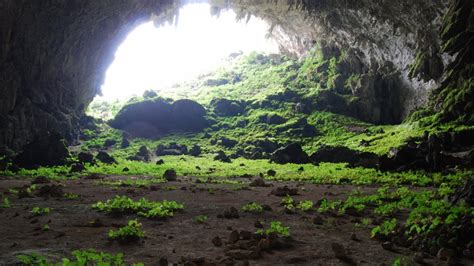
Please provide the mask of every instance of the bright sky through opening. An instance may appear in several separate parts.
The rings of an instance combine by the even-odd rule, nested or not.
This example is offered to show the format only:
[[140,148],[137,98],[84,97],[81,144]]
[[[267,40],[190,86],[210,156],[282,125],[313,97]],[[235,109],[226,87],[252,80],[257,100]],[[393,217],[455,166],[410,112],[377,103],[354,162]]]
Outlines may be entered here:
[[106,78],[102,87],[103,99],[124,99],[136,95],[142,95],[144,91],[149,89],[158,90],[168,89],[174,84],[195,78],[199,75],[210,71],[222,64],[222,60],[234,52],[242,51],[246,53],[254,51],[273,53],[278,53],[278,47],[276,43],[266,37],[270,26],[262,20],[254,17],[247,23],[243,21],[236,21],[236,14],[232,10],[222,11],[219,17],[211,16],[209,4],[190,4],[181,9],[177,25],[164,25],[158,28],[151,22],[142,25],[131,32],[124,42],[117,50],[114,61],[106,73]]

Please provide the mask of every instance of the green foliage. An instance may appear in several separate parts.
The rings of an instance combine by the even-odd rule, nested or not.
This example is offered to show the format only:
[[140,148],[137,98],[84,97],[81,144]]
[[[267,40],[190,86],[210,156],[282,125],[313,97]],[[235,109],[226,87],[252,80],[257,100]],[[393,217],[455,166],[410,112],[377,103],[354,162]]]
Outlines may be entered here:
[[118,196],[118,194],[115,198],[107,200],[106,202],[98,202],[92,205],[93,208],[103,212],[114,214],[122,214],[135,213],[141,216],[148,218],[165,218],[174,216],[176,211],[184,209],[184,205],[178,203],[174,201],[167,201],[155,202],[149,201],[143,198],[137,201],[132,200],[126,196]]
[[313,209],[314,205],[314,203],[310,200],[306,200],[304,201],[300,201],[296,207],[296,208],[301,210],[302,211],[307,212]]
[[325,199],[323,199],[320,203],[320,205],[317,210],[320,213],[325,213],[329,211],[334,211],[338,209],[341,204],[341,201],[336,201],[330,202],[329,200]]
[[393,219],[385,221],[379,226],[376,227],[372,229],[371,233],[371,237],[373,238],[377,238],[381,236],[385,236],[385,237],[390,235],[393,234],[397,226],[397,219],[393,218]]
[[126,241],[138,240],[139,239],[144,237],[145,235],[144,231],[141,229],[142,225],[142,224],[137,221],[139,220],[130,220],[126,226],[122,227],[117,230],[110,230],[108,233],[108,237],[113,240]]
[[[123,254],[121,253],[116,254],[116,255],[103,252],[98,252],[93,249],[86,250],[76,250],[72,252],[73,258],[62,258],[61,262],[49,262],[44,256],[34,253],[26,255],[21,255],[17,256],[18,260],[24,265],[31,266],[84,266],[88,265],[109,266],[125,266],[125,263],[123,261]],[[132,264],[137,266],[142,264]]]
[[246,212],[255,213],[262,213],[264,210],[263,206],[255,202],[252,202],[247,204],[242,207],[242,211]]
[[206,222],[208,220],[208,216],[204,215],[200,215],[195,217],[194,218],[194,222],[198,224],[202,224]]
[[407,266],[412,265],[412,264],[408,258],[404,257],[397,257],[397,259],[391,264],[394,266]]
[[279,221],[272,221],[270,227],[271,228],[265,229],[267,230],[261,229],[257,230],[256,234],[270,235],[274,234],[279,236],[282,237],[290,237],[290,228],[288,227],[283,226],[283,224]]
[[49,214],[50,212],[50,208],[44,208],[38,207],[34,207],[31,211],[31,213],[37,216],[46,215],[44,214]]
[[295,205],[294,207],[294,200],[290,195],[286,195],[286,196],[282,198],[280,205],[285,207],[285,208],[290,210],[294,209]]
[[11,207],[11,203],[8,197],[7,197],[3,198],[3,199],[0,205],[0,209],[3,208],[9,208]]

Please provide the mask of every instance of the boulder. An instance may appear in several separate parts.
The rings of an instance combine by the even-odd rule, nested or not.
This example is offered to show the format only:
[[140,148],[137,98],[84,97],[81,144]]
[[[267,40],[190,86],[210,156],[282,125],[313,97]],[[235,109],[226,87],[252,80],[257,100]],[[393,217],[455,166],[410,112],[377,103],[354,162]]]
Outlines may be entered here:
[[204,107],[198,103],[191,100],[183,99],[177,101],[172,104],[171,119],[171,126],[170,131],[198,132],[202,130],[207,127],[208,123],[204,117],[206,115],[206,111]]
[[217,144],[224,147],[228,148],[232,148],[239,143],[237,142],[239,141],[232,139],[231,139],[224,137],[222,137],[218,139],[216,143]]
[[231,163],[231,159],[226,155],[224,151],[218,151],[214,158],[215,161],[219,161],[227,163]]
[[130,145],[130,143],[127,137],[124,136],[122,139],[121,146],[121,148],[128,148]]
[[245,107],[243,103],[242,102],[225,99],[213,99],[210,104],[214,107],[214,111],[217,115],[224,116],[236,116],[244,113],[245,111]]
[[80,163],[84,164],[88,163],[92,165],[96,164],[96,162],[93,155],[90,153],[84,152],[80,152],[77,157]]
[[277,129],[277,132],[282,133],[286,131],[288,134],[293,135],[304,137],[314,137],[318,135],[319,135],[319,133],[314,126],[310,125],[307,121],[306,118],[302,118],[295,121],[295,122],[279,126]]
[[122,108],[110,125],[115,128],[123,130],[134,136],[150,138],[170,132],[182,131],[187,132],[198,132],[208,126],[207,120],[205,119],[206,111],[202,105],[190,100],[179,100],[171,104],[163,99],[159,98],[155,98],[129,104]]
[[339,163],[348,163],[349,166],[356,167],[360,166],[365,167],[377,167],[378,161],[378,156],[375,154],[367,152],[363,152],[352,150],[346,147],[340,146],[322,146],[314,153],[310,157],[312,163],[317,164],[322,162]]
[[272,125],[279,125],[287,122],[287,119],[277,114],[270,113],[272,114],[268,114],[260,116],[259,119],[260,122]]
[[189,151],[189,154],[192,156],[197,157],[201,155],[202,151],[200,146],[195,144]]
[[38,136],[30,143],[24,146],[22,151],[13,160],[13,164],[21,168],[34,169],[43,166],[57,166],[66,164],[70,154],[61,135],[54,132],[52,133],[48,133],[42,136]]
[[296,143],[294,143],[279,149],[274,152],[271,157],[270,161],[273,162],[280,164],[293,163],[298,164],[302,164],[309,163],[310,159],[307,153],[303,151],[302,146]]
[[167,180],[168,181],[176,181],[177,179],[177,174],[175,170],[173,169],[169,169],[167,170],[166,170],[163,176],[163,178]]
[[164,145],[162,144],[158,145],[156,150],[155,153],[158,156],[165,156],[169,155],[173,156],[186,155],[188,154],[188,150],[187,146],[174,143],[170,143],[169,145]]
[[96,155],[96,159],[101,162],[105,164],[115,164],[118,162],[115,159],[106,152],[102,151],[101,151]]

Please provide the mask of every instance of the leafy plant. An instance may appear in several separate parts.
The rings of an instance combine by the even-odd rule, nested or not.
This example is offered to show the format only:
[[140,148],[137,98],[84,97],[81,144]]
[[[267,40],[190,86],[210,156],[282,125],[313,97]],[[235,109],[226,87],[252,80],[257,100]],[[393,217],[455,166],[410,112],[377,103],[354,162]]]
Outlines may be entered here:
[[6,198],[3,198],[1,205],[0,203],[0,208],[9,208],[11,207],[11,203],[8,197],[4,197]]
[[290,210],[290,211],[294,209],[295,207],[294,203],[295,204],[294,200],[290,195],[286,195],[286,196],[282,198],[280,205],[284,207],[286,210]]
[[371,237],[374,238],[381,238],[386,237],[394,233],[395,230],[397,226],[397,219],[393,218],[393,219],[385,221],[379,226],[376,227],[372,229],[371,233]]
[[44,208],[38,207],[34,207],[31,211],[31,213],[37,216],[46,215],[44,214],[49,214],[50,212],[50,208]]
[[304,200],[306,201],[300,201],[297,206],[297,208],[305,212],[309,211],[313,209],[314,205],[313,201],[309,200]]
[[108,233],[108,237],[113,240],[118,240],[124,242],[136,241],[145,236],[144,232],[141,228],[142,224],[137,221],[139,220],[130,220],[126,226],[122,227],[117,230],[110,230]]
[[283,224],[279,221],[272,221],[270,227],[271,228],[265,229],[267,230],[261,229],[257,230],[256,234],[270,235],[275,234],[281,237],[289,237],[290,235],[290,228],[288,227],[283,226]]
[[264,210],[263,206],[255,202],[252,202],[247,204],[242,207],[242,211],[246,212],[255,213],[262,213]]
[[92,205],[93,208],[105,212],[113,214],[120,214],[135,213],[141,216],[148,218],[156,218],[154,217],[163,218],[175,216],[174,215],[176,211],[184,209],[184,205],[178,203],[174,201],[167,201],[155,202],[149,201],[143,198],[137,201],[135,201],[125,196],[118,196],[118,194],[115,198],[107,200],[106,202],[98,202]]

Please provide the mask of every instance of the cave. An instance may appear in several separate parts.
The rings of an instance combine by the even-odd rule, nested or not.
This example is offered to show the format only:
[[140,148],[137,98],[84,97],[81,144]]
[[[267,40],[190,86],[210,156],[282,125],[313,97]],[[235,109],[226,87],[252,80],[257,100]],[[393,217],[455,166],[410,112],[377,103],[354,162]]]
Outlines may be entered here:
[[[0,182],[2,223],[1,264],[42,265],[63,259],[118,265],[142,262],[146,265],[325,264],[380,263],[402,265],[451,263],[470,266],[474,260],[473,223],[474,109],[473,74],[474,20],[471,0],[361,0],[256,0],[146,0],[96,1],[64,0],[46,1],[0,0]],[[180,8],[194,3],[209,3],[209,14],[217,17],[226,10],[232,10],[241,22],[255,17],[269,24],[268,37],[277,43],[281,54],[235,55],[229,68],[200,77],[190,87],[183,82],[168,93],[152,91],[116,106],[95,102],[117,49],[137,26],[152,22],[156,27],[179,22]],[[116,108],[108,121],[90,113]]]

